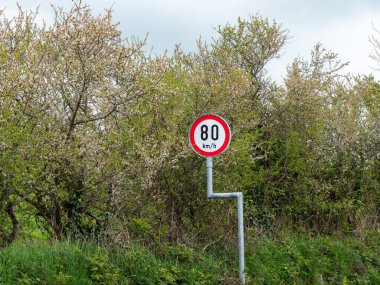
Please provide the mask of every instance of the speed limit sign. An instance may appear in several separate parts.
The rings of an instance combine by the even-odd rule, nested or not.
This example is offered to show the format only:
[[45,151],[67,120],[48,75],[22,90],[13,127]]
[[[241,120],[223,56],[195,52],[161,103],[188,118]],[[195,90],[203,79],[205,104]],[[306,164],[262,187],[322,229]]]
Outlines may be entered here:
[[225,120],[217,115],[213,115],[209,114],[200,117],[194,121],[190,128],[189,137],[190,143],[195,151],[199,154],[206,157],[212,157],[220,154],[224,152],[228,147],[230,143],[231,139],[231,132],[229,126]]

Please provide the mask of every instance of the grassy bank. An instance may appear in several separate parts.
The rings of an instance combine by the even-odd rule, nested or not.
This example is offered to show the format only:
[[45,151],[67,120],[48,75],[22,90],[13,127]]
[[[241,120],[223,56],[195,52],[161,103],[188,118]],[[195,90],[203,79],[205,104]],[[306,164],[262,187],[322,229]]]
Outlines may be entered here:
[[[0,284],[139,284],[238,284],[236,268],[234,261],[235,254],[231,249],[231,254],[210,252],[202,253],[183,245],[165,247],[159,254],[153,254],[141,246],[132,245],[120,250],[113,251],[88,243],[81,244],[70,242],[19,242],[0,250]],[[262,239],[247,247],[247,274],[248,284],[380,284],[380,236],[378,232],[361,241],[349,238],[303,237],[288,236],[277,240]]]

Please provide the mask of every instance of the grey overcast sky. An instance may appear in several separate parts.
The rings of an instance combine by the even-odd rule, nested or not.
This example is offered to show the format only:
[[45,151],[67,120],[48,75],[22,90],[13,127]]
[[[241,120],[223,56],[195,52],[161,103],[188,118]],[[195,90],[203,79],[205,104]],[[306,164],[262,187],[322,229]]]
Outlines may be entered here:
[[[283,28],[289,30],[290,39],[282,51],[282,59],[274,60],[267,66],[273,79],[280,81],[286,73],[286,66],[292,62],[295,57],[309,58],[310,51],[317,42],[321,42],[325,48],[339,54],[341,60],[351,62],[345,71],[355,74],[373,74],[379,79],[380,73],[372,69],[377,65],[369,57],[372,48],[368,38],[373,32],[372,25],[380,29],[380,0],[374,0],[314,0],[267,0],[263,1],[255,0],[142,0],[135,1],[126,0],[88,0],[83,2],[89,4],[95,14],[103,13],[104,9],[113,6],[115,21],[120,22],[120,29],[126,37],[133,35],[143,38],[148,34],[148,46],[153,48],[153,53],[159,54],[166,50],[170,53],[176,44],[180,42],[184,51],[196,51],[196,40],[200,37],[210,43],[212,37],[216,37],[215,27],[229,23],[234,24],[238,17],[245,18],[258,14],[281,23]],[[71,1],[65,0],[17,0],[21,6],[28,9],[34,9],[39,6],[40,17],[51,22],[53,15],[51,5],[62,6],[67,9],[71,6]],[[0,8],[6,7],[5,14],[12,17],[17,10],[15,1],[9,0],[1,0]]]

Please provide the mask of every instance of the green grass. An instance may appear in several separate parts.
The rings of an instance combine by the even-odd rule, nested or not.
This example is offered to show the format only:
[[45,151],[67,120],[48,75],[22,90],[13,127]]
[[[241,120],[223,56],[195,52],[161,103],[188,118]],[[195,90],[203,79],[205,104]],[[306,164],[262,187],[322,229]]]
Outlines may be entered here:
[[160,258],[156,257],[146,249],[137,245],[133,245],[119,251],[109,251],[104,248],[89,243],[83,244],[68,242],[57,242],[48,243],[44,241],[37,242],[17,242],[5,248],[0,251],[0,284],[122,284],[220,284],[218,280],[222,279],[227,269],[211,255],[203,255],[186,246],[182,245],[167,248]]
[[265,239],[261,240],[252,247],[254,250],[247,254],[247,265],[249,277],[252,284],[380,284],[380,234],[377,232],[363,241],[359,241],[352,238],[348,238],[338,237],[334,238],[328,237],[309,237],[287,236],[276,241]]
[[[123,249],[112,251],[90,243],[60,242],[24,242],[20,241],[0,250],[0,284],[126,284],[222,284],[226,285],[238,284],[237,275],[236,249],[224,250],[223,254],[214,252],[202,253],[184,245],[166,246],[157,256],[139,245],[131,245]],[[380,234],[376,233],[365,240],[359,241],[352,238],[306,237],[288,235],[282,238],[257,240],[247,247],[246,256],[248,284],[380,284]]]
[[83,245],[79,246],[68,242],[55,242],[51,244],[44,242],[38,242],[34,243],[30,242],[22,243],[18,242],[0,251],[0,284],[88,284],[88,271],[84,263],[86,263],[86,257],[94,255],[97,250],[92,246]]

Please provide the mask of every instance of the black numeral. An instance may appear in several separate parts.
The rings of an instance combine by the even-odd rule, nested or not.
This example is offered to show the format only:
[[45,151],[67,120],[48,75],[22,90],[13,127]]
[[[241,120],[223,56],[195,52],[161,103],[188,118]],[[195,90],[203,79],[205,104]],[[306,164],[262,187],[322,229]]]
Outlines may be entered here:
[[211,130],[211,136],[212,140],[217,140],[218,138],[218,126],[216,125],[212,125]]
[[203,140],[207,140],[208,138],[208,126],[206,125],[202,125],[201,130],[201,139]]

